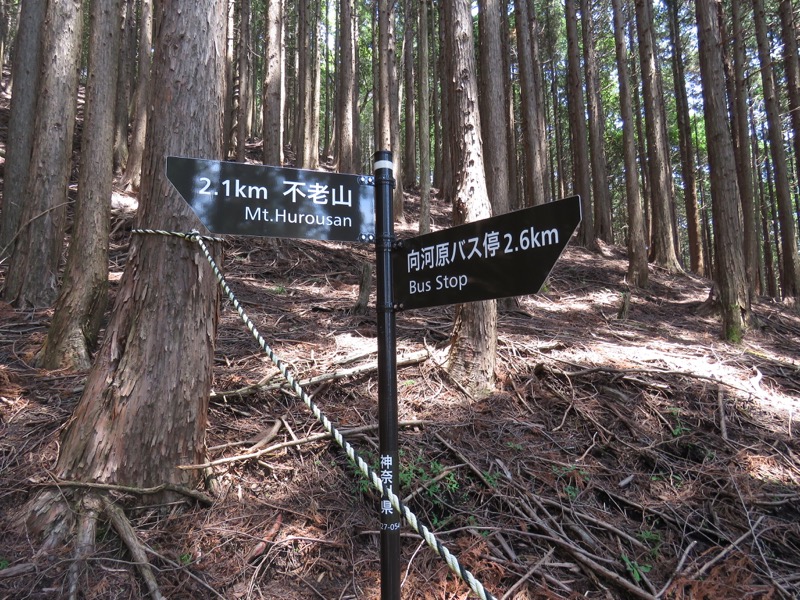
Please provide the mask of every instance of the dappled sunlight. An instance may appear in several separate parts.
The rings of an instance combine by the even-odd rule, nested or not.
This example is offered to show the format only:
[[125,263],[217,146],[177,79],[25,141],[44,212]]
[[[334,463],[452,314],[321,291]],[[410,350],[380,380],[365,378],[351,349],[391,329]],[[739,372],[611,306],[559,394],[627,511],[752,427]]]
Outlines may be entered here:
[[[752,453],[745,453],[742,458],[743,464],[746,468],[750,476],[765,483],[775,483],[785,485],[800,486],[800,473],[796,470],[789,468],[774,456]],[[775,498],[776,501],[780,501],[780,498]]]

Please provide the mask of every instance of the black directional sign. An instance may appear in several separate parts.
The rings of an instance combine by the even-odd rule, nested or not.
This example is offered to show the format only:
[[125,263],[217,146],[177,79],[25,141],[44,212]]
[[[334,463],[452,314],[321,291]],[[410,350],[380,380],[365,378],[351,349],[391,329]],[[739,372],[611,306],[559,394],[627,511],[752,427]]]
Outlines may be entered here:
[[418,308],[528,294],[538,292],[581,220],[580,197],[573,197],[513,212],[401,241],[403,247],[393,254],[393,276],[395,303],[400,309]]
[[375,230],[373,177],[190,158],[167,157],[167,177],[203,223],[212,233],[221,234],[345,241],[369,241],[374,239]]

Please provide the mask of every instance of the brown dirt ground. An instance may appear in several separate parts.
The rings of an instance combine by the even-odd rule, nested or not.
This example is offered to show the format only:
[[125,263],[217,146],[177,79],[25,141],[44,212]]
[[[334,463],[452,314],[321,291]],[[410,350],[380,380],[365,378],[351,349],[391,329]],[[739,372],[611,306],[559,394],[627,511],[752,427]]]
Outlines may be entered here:
[[[594,254],[573,246],[563,255],[543,291],[503,310],[499,318],[498,389],[494,396],[476,401],[465,396],[441,367],[452,322],[453,308],[417,310],[397,316],[399,357],[429,348],[431,356],[399,369],[402,464],[400,494],[410,508],[495,596],[521,599],[658,597],[672,600],[800,597],[800,410],[800,317],[784,306],[765,299],[754,304],[756,322],[740,345],[720,341],[718,317],[703,307],[711,286],[707,279],[652,270],[650,288],[631,290],[628,318],[617,318],[625,287],[626,255],[613,246]],[[221,314],[207,441],[210,459],[232,458],[214,468],[221,492],[211,507],[190,503],[148,508],[139,494],[109,493],[125,508],[154,568],[159,587],[167,598],[290,599],[378,598],[381,592],[376,497],[332,440],[314,437],[323,430],[303,404],[279,385],[275,372],[226,301]],[[369,247],[307,241],[236,239],[226,245],[224,270],[234,291],[272,347],[301,380],[372,364],[376,356],[375,304],[366,315],[353,314],[361,263],[374,260]],[[0,302],[0,599],[62,598],[71,557],[69,547],[43,554],[17,525],[28,500],[50,481],[60,433],[80,395],[86,373],[46,372],[30,366],[51,318],[50,311],[18,311]],[[373,465],[377,454],[376,372],[368,370],[308,386],[318,405]],[[108,524],[101,524],[82,588],[83,598],[143,598],[147,590],[128,552]],[[471,592],[411,529],[402,531],[402,598],[467,599]],[[131,233],[125,222],[113,236],[109,278],[118,282]],[[279,428],[259,458],[235,460],[278,422]],[[401,235],[412,235],[414,203],[408,198],[409,225],[397,227]],[[437,226],[447,226],[447,208],[437,201]]]

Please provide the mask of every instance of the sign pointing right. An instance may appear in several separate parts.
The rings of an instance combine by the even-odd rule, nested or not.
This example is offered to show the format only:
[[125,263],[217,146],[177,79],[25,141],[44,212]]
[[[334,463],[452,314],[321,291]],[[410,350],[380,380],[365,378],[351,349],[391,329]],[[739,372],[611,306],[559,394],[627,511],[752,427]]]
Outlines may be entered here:
[[394,291],[397,309],[411,309],[521,295],[538,292],[581,221],[581,205],[579,195],[562,200],[508,213],[402,241],[402,247],[393,253]]

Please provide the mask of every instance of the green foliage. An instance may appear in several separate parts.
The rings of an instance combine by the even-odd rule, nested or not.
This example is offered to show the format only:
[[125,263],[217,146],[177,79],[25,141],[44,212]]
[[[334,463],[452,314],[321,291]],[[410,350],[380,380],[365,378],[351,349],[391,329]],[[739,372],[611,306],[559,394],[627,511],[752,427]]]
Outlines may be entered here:
[[652,566],[647,564],[641,565],[635,560],[631,560],[624,552],[621,556],[622,560],[633,579],[638,584],[642,582],[643,575],[651,571]]
[[552,471],[557,477],[562,486],[562,490],[567,497],[571,500],[576,499],[583,488],[585,483],[589,478],[588,472],[575,465],[561,466],[557,465],[552,467]]
[[[356,490],[362,494],[368,493],[372,488],[372,483],[361,471],[356,465],[348,461],[349,468],[351,469],[355,477]],[[371,451],[367,450],[362,453],[362,457],[365,462],[371,466],[373,470],[378,470],[378,461],[376,455]]]
[[637,539],[650,546],[650,554],[653,558],[657,558],[659,554],[659,549],[664,541],[660,532],[651,529],[649,530],[643,530],[636,534]]
[[670,414],[675,418],[676,424],[672,427],[671,432],[674,437],[679,437],[687,433],[691,432],[691,428],[684,424],[680,418],[680,409],[676,407],[673,407],[669,409]]
[[2,570],[7,569],[10,565],[10,561],[4,558],[0,558],[0,570]]

